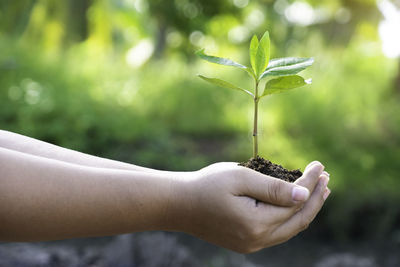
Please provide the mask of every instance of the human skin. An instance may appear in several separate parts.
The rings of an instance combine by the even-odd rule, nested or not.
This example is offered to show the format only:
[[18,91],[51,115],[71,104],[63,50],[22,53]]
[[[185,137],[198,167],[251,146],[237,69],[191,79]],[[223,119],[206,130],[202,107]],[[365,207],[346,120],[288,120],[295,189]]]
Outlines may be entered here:
[[330,192],[327,186],[329,178],[320,162],[312,162],[306,169],[303,176],[294,184],[261,174],[233,163],[217,163],[197,171],[189,172],[177,172],[159,171],[91,156],[4,131],[0,131],[0,241],[36,241],[119,234],[132,232],[156,230],[179,231],[188,233],[210,242],[241,253],[250,253],[286,241],[307,227],[319,211]]
[[19,134],[7,131],[0,130],[0,147],[46,158],[58,160],[66,162],[90,167],[107,168],[148,172],[156,172],[156,170],[135,165],[94,156],[58,146]]

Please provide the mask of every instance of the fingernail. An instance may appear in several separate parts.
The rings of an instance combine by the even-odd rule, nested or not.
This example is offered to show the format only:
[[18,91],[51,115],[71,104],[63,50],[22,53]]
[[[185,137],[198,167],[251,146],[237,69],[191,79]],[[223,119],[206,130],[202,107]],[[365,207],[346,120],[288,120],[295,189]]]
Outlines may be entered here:
[[310,168],[314,165],[316,164],[320,164],[320,162],[318,161],[312,161],[311,163],[307,165],[306,169]]
[[327,188],[327,189],[324,193],[323,197],[324,201],[327,199],[331,192],[331,190]]
[[319,184],[320,182],[320,184],[323,188],[327,188],[326,187],[329,181],[329,178],[326,176],[321,176],[320,179]]
[[319,163],[321,162],[314,160],[316,161],[312,161],[309,165],[311,166],[315,164]]
[[314,161],[313,164],[314,166],[314,164],[318,164],[322,166],[324,169],[325,167],[322,163],[318,161]]
[[309,197],[310,193],[308,189],[304,187],[297,186],[292,189],[292,199],[295,201],[306,201]]
[[328,172],[324,171],[321,173],[324,174],[329,177],[330,175]]
[[327,180],[327,184],[329,184],[330,179],[329,175],[327,175],[323,173],[319,176],[321,177],[325,177]]

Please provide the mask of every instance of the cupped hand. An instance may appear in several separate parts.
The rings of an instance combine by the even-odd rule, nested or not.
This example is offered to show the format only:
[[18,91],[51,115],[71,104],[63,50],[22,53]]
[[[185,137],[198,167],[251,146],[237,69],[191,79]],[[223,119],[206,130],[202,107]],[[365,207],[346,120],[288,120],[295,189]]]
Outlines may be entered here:
[[307,167],[303,175],[294,183],[289,183],[254,171],[237,165],[237,163],[217,163],[202,169],[195,173],[195,178],[187,182],[185,186],[185,193],[181,201],[181,210],[173,220],[175,225],[181,230],[217,245],[242,253],[249,253],[284,242],[296,235],[301,231],[307,228],[321,208],[330,191],[327,187],[329,179],[329,174],[325,172],[322,164],[318,162],[312,162]]

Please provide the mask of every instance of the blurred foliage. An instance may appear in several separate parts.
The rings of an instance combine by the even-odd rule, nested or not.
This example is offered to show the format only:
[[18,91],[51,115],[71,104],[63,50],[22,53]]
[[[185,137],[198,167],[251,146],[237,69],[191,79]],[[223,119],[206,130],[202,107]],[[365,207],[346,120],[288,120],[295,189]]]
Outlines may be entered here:
[[73,149],[152,167],[175,170],[192,170],[217,161],[245,161],[251,154],[251,101],[242,94],[210,86],[196,77],[197,72],[225,78],[241,86],[248,84],[248,77],[229,68],[221,69],[202,62],[194,57],[194,51],[204,46],[207,53],[222,56],[233,55],[233,59],[248,64],[247,47],[252,34],[260,34],[268,28],[272,39],[272,54],[276,57],[292,56],[315,57],[317,63],[303,75],[314,79],[313,85],[282,95],[278,95],[262,100],[260,105],[262,134],[260,142],[260,154],[291,168],[302,167],[312,160],[319,159],[331,174],[332,195],[319,219],[328,234],[336,238],[382,237],[386,238],[400,228],[400,212],[397,207],[400,165],[400,81],[399,60],[387,58],[382,54],[378,26],[382,18],[374,0],[325,1],[261,0],[183,0],[165,1],[123,0],[113,1],[95,0],[56,1],[52,0],[0,1],[0,127]]

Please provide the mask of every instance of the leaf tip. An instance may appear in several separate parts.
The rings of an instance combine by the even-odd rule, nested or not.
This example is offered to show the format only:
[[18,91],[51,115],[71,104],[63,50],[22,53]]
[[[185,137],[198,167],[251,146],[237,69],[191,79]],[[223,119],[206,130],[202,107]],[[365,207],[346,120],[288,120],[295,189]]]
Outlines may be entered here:
[[204,55],[204,53],[205,49],[203,48],[202,48],[198,50],[194,53],[198,56]]
[[268,29],[263,35],[261,39],[261,40],[268,39],[269,40],[270,39],[270,35]]

